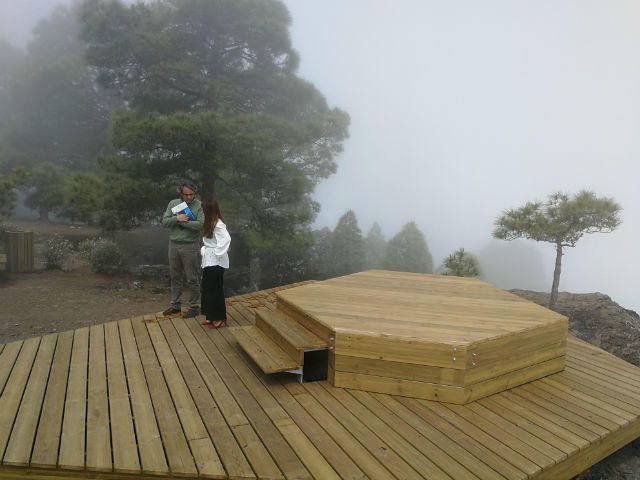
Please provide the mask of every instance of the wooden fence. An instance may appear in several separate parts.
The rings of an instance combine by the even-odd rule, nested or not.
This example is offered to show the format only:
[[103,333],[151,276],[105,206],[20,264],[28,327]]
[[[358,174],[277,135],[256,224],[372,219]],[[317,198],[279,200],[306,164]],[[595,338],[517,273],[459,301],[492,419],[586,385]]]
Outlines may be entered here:
[[4,231],[3,235],[6,253],[6,270],[9,272],[19,273],[32,272],[34,267],[34,241],[33,232],[21,231]]

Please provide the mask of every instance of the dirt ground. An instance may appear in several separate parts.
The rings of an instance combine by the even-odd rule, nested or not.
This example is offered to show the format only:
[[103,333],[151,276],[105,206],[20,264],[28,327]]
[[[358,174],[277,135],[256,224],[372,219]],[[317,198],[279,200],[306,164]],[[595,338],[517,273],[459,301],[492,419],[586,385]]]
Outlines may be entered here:
[[[96,229],[60,224],[29,221],[11,221],[12,224],[22,229],[34,231],[35,243],[35,269],[34,273],[3,274],[0,283],[0,344],[47,333],[63,331],[133,316],[157,312],[166,308],[169,302],[168,285],[159,280],[139,280],[128,274],[114,276],[100,275],[91,272],[87,265],[72,259],[65,264],[64,270],[45,270],[42,255],[43,244],[49,236],[56,233],[77,241],[99,234]],[[118,243],[126,243],[129,234],[136,252],[144,248],[139,239],[140,232],[122,233]],[[152,238],[157,244],[158,238]]]

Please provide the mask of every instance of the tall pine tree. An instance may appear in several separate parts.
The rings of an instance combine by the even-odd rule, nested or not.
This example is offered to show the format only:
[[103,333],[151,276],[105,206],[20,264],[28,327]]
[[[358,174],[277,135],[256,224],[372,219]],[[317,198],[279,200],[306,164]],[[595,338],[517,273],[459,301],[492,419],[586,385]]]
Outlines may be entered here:
[[414,222],[410,222],[403,227],[401,231],[388,242],[386,249],[384,261],[384,265],[386,269],[390,270],[421,273],[433,273],[433,260],[428,248],[424,235]]
[[329,273],[331,277],[335,277],[357,272],[364,268],[365,254],[364,241],[354,212],[349,209],[340,219],[331,236],[330,246]]

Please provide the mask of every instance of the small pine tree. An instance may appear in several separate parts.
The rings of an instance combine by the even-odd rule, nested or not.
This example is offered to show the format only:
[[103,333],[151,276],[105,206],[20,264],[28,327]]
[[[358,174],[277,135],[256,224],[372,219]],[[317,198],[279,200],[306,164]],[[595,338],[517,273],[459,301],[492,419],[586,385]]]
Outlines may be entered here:
[[460,248],[445,258],[439,272],[443,275],[465,277],[476,277],[480,275],[480,271],[477,258],[473,255],[465,251],[464,248]]
[[365,267],[368,269],[378,269],[383,267],[384,255],[387,242],[383,235],[379,225],[376,221],[371,228],[365,240]]
[[428,248],[424,235],[413,221],[404,226],[400,232],[388,242],[385,252],[384,265],[385,268],[391,270],[421,273],[433,273],[433,260]]

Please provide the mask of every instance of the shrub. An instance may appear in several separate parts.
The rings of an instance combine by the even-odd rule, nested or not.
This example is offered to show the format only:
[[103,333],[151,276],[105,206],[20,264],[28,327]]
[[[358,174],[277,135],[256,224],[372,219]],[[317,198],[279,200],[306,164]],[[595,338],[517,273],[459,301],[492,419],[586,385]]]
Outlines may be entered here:
[[476,277],[480,275],[480,271],[477,258],[473,255],[463,249],[465,248],[460,248],[448,256],[444,261],[439,271],[442,275],[466,277]]
[[114,274],[122,271],[124,267],[124,262],[123,253],[115,242],[111,240],[102,238],[95,238],[82,241],[78,246],[78,252],[83,259],[87,260],[92,271],[96,273],[109,274]]
[[46,243],[44,251],[46,269],[62,269],[64,261],[68,254],[72,252],[73,250],[72,244],[66,239],[58,235],[53,235]]
[[77,254],[85,261],[89,262],[91,253],[95,247],[96,243],[102,239],[98,238],[88,238],[78,243],[77,248]]

